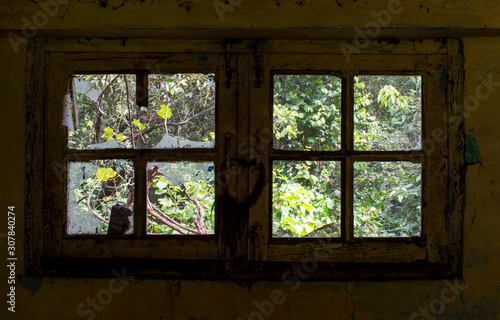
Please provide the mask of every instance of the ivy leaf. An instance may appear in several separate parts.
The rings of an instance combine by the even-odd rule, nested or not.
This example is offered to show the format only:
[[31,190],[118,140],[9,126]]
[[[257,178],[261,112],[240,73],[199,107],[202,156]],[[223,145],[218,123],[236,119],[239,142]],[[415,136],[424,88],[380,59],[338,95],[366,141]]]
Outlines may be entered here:
[[314,210],[314,206],[313,206],[309,204],[303,204],[303,207],[310,212],[313,212]]
[[135,119],[134,121],[133,119],[133,124],[137,126],[139,129],[140,130],[142,131],[145,127],[146,126],[142,124],[139,119]]
[[291,230],[296,232],[299,236],[304,235],[307,233],[304,229],[302,225],[297,224],[297,225],[288,226],[287,229]]
[[198,191],[197,198],[198,200],[202,200],[207,193],[207,191],[203,189],[201,189]]
[[111,178],[115,177],[117,173],[111,168],[108,168],[106,169],[108,177]]
[[113,138],[111,137],[113,133],[113,129],[108,126],[104,129],[104,133],[103,135],[109,142],[109,140],[113,140]]
[[304,236],[313,231],[314,230],[311,226],[310,224],[304,224],[302,225],[303,229],[302,234],[300,235]]
[[293,219],[290,217],[285,217],[284,219],[286,222],[291,224],[292,222],[293,224]]
[[398,200],[401,204],[403,201],[403,195],[399,194],[401,195],[398,195]]
[[163,181],[159,181],[156,183],[156,187],[160,189],[162,189],[166,188],[167,184],[167,183]]
[[312,185],[314,185],[318,182],[319,178],[314,175],[310,175],[309,179]]
[[159,116],[164,119],[165,119],[165,116],[168,119],[170,119],[172,115],[171,109],[169,108],[164,104],[163,104],[159,106],[161,109],[156,111]]
[[119,143],[120,142],[126,139],[126,138],[127,137],[122,134],[118,134],[117,136],[116,134],[116,139]]
[[111,168],[101,168],[97,170],[95,174],[98,180],[105,181],[106,181],[111,178],[115,177],[117,173]]

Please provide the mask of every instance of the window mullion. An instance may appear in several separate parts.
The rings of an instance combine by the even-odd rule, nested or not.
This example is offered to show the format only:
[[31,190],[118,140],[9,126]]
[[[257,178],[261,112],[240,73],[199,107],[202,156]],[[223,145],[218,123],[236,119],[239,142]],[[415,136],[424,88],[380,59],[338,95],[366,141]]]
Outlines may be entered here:
[[[252,152],[249,138],[250,126],[250,117],[249,113],[251,102],[250,98],[251,96],[250,92],[251,88],[250,82],[251,72],[251,57],[247,54],[239,54],[238,59],[237,106],[237,116],[236,157],[242,159],[247,159],[251,157]],[[249,230],[248,226],[249,220],[249,210],[242,210],[241,214],[248,215],[241,219],[246,224],[237,230],[232,230],[240,233],[235,235],[240,243],[237,246],[237,255],[244,259],[247,257],[247,252],[252,252],[251,243],[249,243]],[[237,188],[236,195],[239,204],[246,200],[250,192],[250,183],[249,172],[247,168],[238,168],[235,177]]]
[[218,75],[218,83],[216,117],[216,148],[217,152],[216,167],[216,203],[215,232],[217,239],[217,249],[219,258],[229,260],[241,255],[240,252],[241,245],[238,239],[241,228],[234,210],[227,210],[227,208],[234,207],[229,204],[233,199],[238,199],[238,189],[237,178],[234,173],[239,171],[232,170],[229,166],[230,159],[236,157],[238,148],[237,142],[238,136],[238,106],[237,93],[239,80],[238,59],[236,54],[232,53],[228,45],[224,56],[220,55],[220,65]]
[[346,151],[347,157],[342,163],[341,185],[342,187],[341,193],[342,197],[341,220],[342,231],[341,236],[343,241],[350,242],[353,238],[354,223],[353,218],[353,159],[351,155],[353,152],[354,126],[354,75],[352,71],[347,71],[343,80],[342,87],[342,150]]
[[[270,193],[272,182],[259,185],[260,175],[265,174],[266,180],[272,176],[272,161],[269,161],[269,151],[272,140],[272,114],[269,109],[272,108],[272,84],[269,66],[269,56],[263,53],[261,48],[257,47],[256,54],[251,56],[251,62],[252,68],[248,70],[246,80],[249,86],[250,100],[249,110],[247,112],[250,118],[248,133],[248,138],[250,142],[248,158],[255,159],[255,165],[250,166],[248,170],[249,174],[248,184],[249,183],[248,197],[253,193],[258,196],[256,202],[251,205],[249,209],[249,231],[250,239],[248,249],[248,258],[251,260],[268,260],[268,245],[271,235],[271,227],[270,223],[272,215],[271,195]],[[261,169],[258,168],[262,165]]]
[[147,179],[146,175],[147,167],[147,162],[144,158],[139,156],[135,158],[134,165],[134,188],[135,192],[134,197],[134,233],[135,237],[140,238],[144,238],[147,232],[146,228],[147,222]]
[[138,73],[137,71],[136,83],[137,81],[136,88],[136,98],[138,107],[148,107],[149,99],[149,75],[147,71],[139,71]]

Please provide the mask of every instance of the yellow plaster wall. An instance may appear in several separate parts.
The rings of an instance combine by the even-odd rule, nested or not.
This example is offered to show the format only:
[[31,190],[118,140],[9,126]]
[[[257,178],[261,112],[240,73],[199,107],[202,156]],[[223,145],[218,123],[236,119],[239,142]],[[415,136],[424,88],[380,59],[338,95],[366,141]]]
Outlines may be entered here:
[[[198,0],[173,0],[169,1],[147,0],[54,0],[61,8],[41,29],[83,29],[106,28],[168,28],[172,29],[193,28],[209,29],[214,28],[333,28],[345,28],[363,26],[373,19],[372,11],[387,10],[388,7],[401,8],[401,12],[392,15],[389,27],[396,28],[454,28],[458,26],[464,28],[500,28],[500,21],[498,14],[499,1],[473,0],[475,1],[459,0],[431,1],[425,0],[412,1],[396,0],[374,0],[370,1],[338,0],[325,1],[321,0],[276,0],[272,1],[262,0],[232,0],[227,2],[234,9],[228,9],[220,20],[212,1]],[[41,7],[37,3],[48,3],[52,0],[15,1],[10,0],[0,3],[0,10],[3,14],[0,23],[0,29],[21,29],[24,24],[22,16],[31,21]]]
[[[447,300],[438,319],[500,319],[500,244],[499,237],[500,215],[499,207],[500,191],[500,37],[478,37],[484,33],[477,31],[477,36],[463,38],[466,75],[466,97],[477,97],[478,105],[469,105],[465,131],[477,139],[484,163],[469,166],[467,171],[463,280],[458,284],[468,286],[460,296],[453,295],[444,281],[403,281],[381,282],[360,281],[340,282],[304,282],[295,290],[288,284],[277,282],[259,282],[249,286],[227,281],[169,281],[128,279],[126,283],[113,282],[109,279],[63,279],[59,278],[25,279],[17,287],[16,314],[7,312],[6,295],[7,270],[3,267],[5,260],[1,257],[0,280],[1,296],[0,319],[91,319],[87,306],[78,315],[77,308],[89,297],[103,296],[104,288],[115,292],[102,311],[95,313],[95,319],[181,319],[185,320],[232,319],[371,319],[435,319],[434,315],[410,317],[412,313],[441,301],[443,289]],[[362,27],[374,19],[369,11],[386,9],[388,1],[313,1],[233,1],[234,11],[224,13],[224,21],[219,20],[211,1],[131,1],[127,2],[117,1],[79,1],[71,0],[39,30],[59,30],[76,34],[83,29],[118,28],[124,34],[137,28],[248,28],[345,28]],[[18,274],[22,275],[24,203],[25,61],[25,44],[18,43],[15,53],[8,38],[0,38],[0,111],[1,148],[3,155],[0,159],[1,184],[0,251],[6,253],[6,206],[16,205]],[[467,29],[486,28],[495,32],[500,26],[500,1],[403,1],[404,12],[393,16],[389,28],[413,30],[437,30],[441,28]],[[10,1],[0,2],[0,34],[6,35],[13,31],[19,33],[23,26],[23,17],[32,18],[41,7],[34,1]],[[267,301],[277,294],[279,289],[282,294],[271,310]],[[485,87],[489,78],[494,82]]]

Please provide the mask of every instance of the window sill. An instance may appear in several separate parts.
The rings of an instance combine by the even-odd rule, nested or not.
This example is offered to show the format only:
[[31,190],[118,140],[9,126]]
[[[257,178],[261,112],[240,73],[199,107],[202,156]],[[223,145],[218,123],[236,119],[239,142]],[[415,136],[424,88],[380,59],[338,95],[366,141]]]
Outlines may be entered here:
[[57,259],[45,257],[42,261],[43,269],[43,276],[74,277],[83,278],[100,278],[112,275],[112,269],[138,279],[228,280],[251,281],[258,281],[262,280],[290,282],[307,281],[369,280],[373,281],[390,280],[422,280],[452,278],[457,276],[449,264],[417,262],[413,263],[331,263],[315,261],[310,259],[298,263],[282,262],[257,262],[213,260],[162,260],[140,259],[92,259],[70,258]]

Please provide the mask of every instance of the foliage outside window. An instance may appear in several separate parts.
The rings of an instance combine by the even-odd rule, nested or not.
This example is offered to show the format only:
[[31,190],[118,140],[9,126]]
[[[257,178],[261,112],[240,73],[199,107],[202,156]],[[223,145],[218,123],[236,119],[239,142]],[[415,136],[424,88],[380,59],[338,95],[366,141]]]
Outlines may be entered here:
[[[117,148],[150,149],[200,148],[213,148],[215,125],[215,86],[213,74],[148,74],[148,85],[138,90],[137,76],[124,74],[91,74],[87,75],[74,75],[71,81],[75,100],[72,107],[77,109],[77,129],[69,131],[68,147],[77,150],[96,149],[103,150]],[[183,162],[152,162],[148,164],[147,232],[153,234],[213,234],[214,224],[214,194],[213,163]],[[88,163],[71,162],[69,170],[70,182],[68,189],[68,234],[107,234],[113,204],[133,209],[134,189],[134,168],[131,163],[117,160],[96,160]],[[136,91],[148,96],[148,105],[141,107],[137,106]],[[133,225],[132,212],[128,212],[129,221]],[[129,229],[123,233],[131,233]]]
[[[275,162],[273,168],[273,235],[283,237],[340,237],[341,195],[341,165],[339,161],[315,161],[311,160],[300,162]],[[341,78],[336,76],[292,75],[274,75],[274,148],[278,150],[319,151],[333,151],[341,148]],[[410,150],[420,150],[421,128],[421,76],[376,76],[358,76],[354,78],[354,149],[363,151]],[[421,223],[420,215],[421,165],[408,162],[359,162],[355,164],[354,185],[354,232],[356,237],[411,237],[420,235]]]

